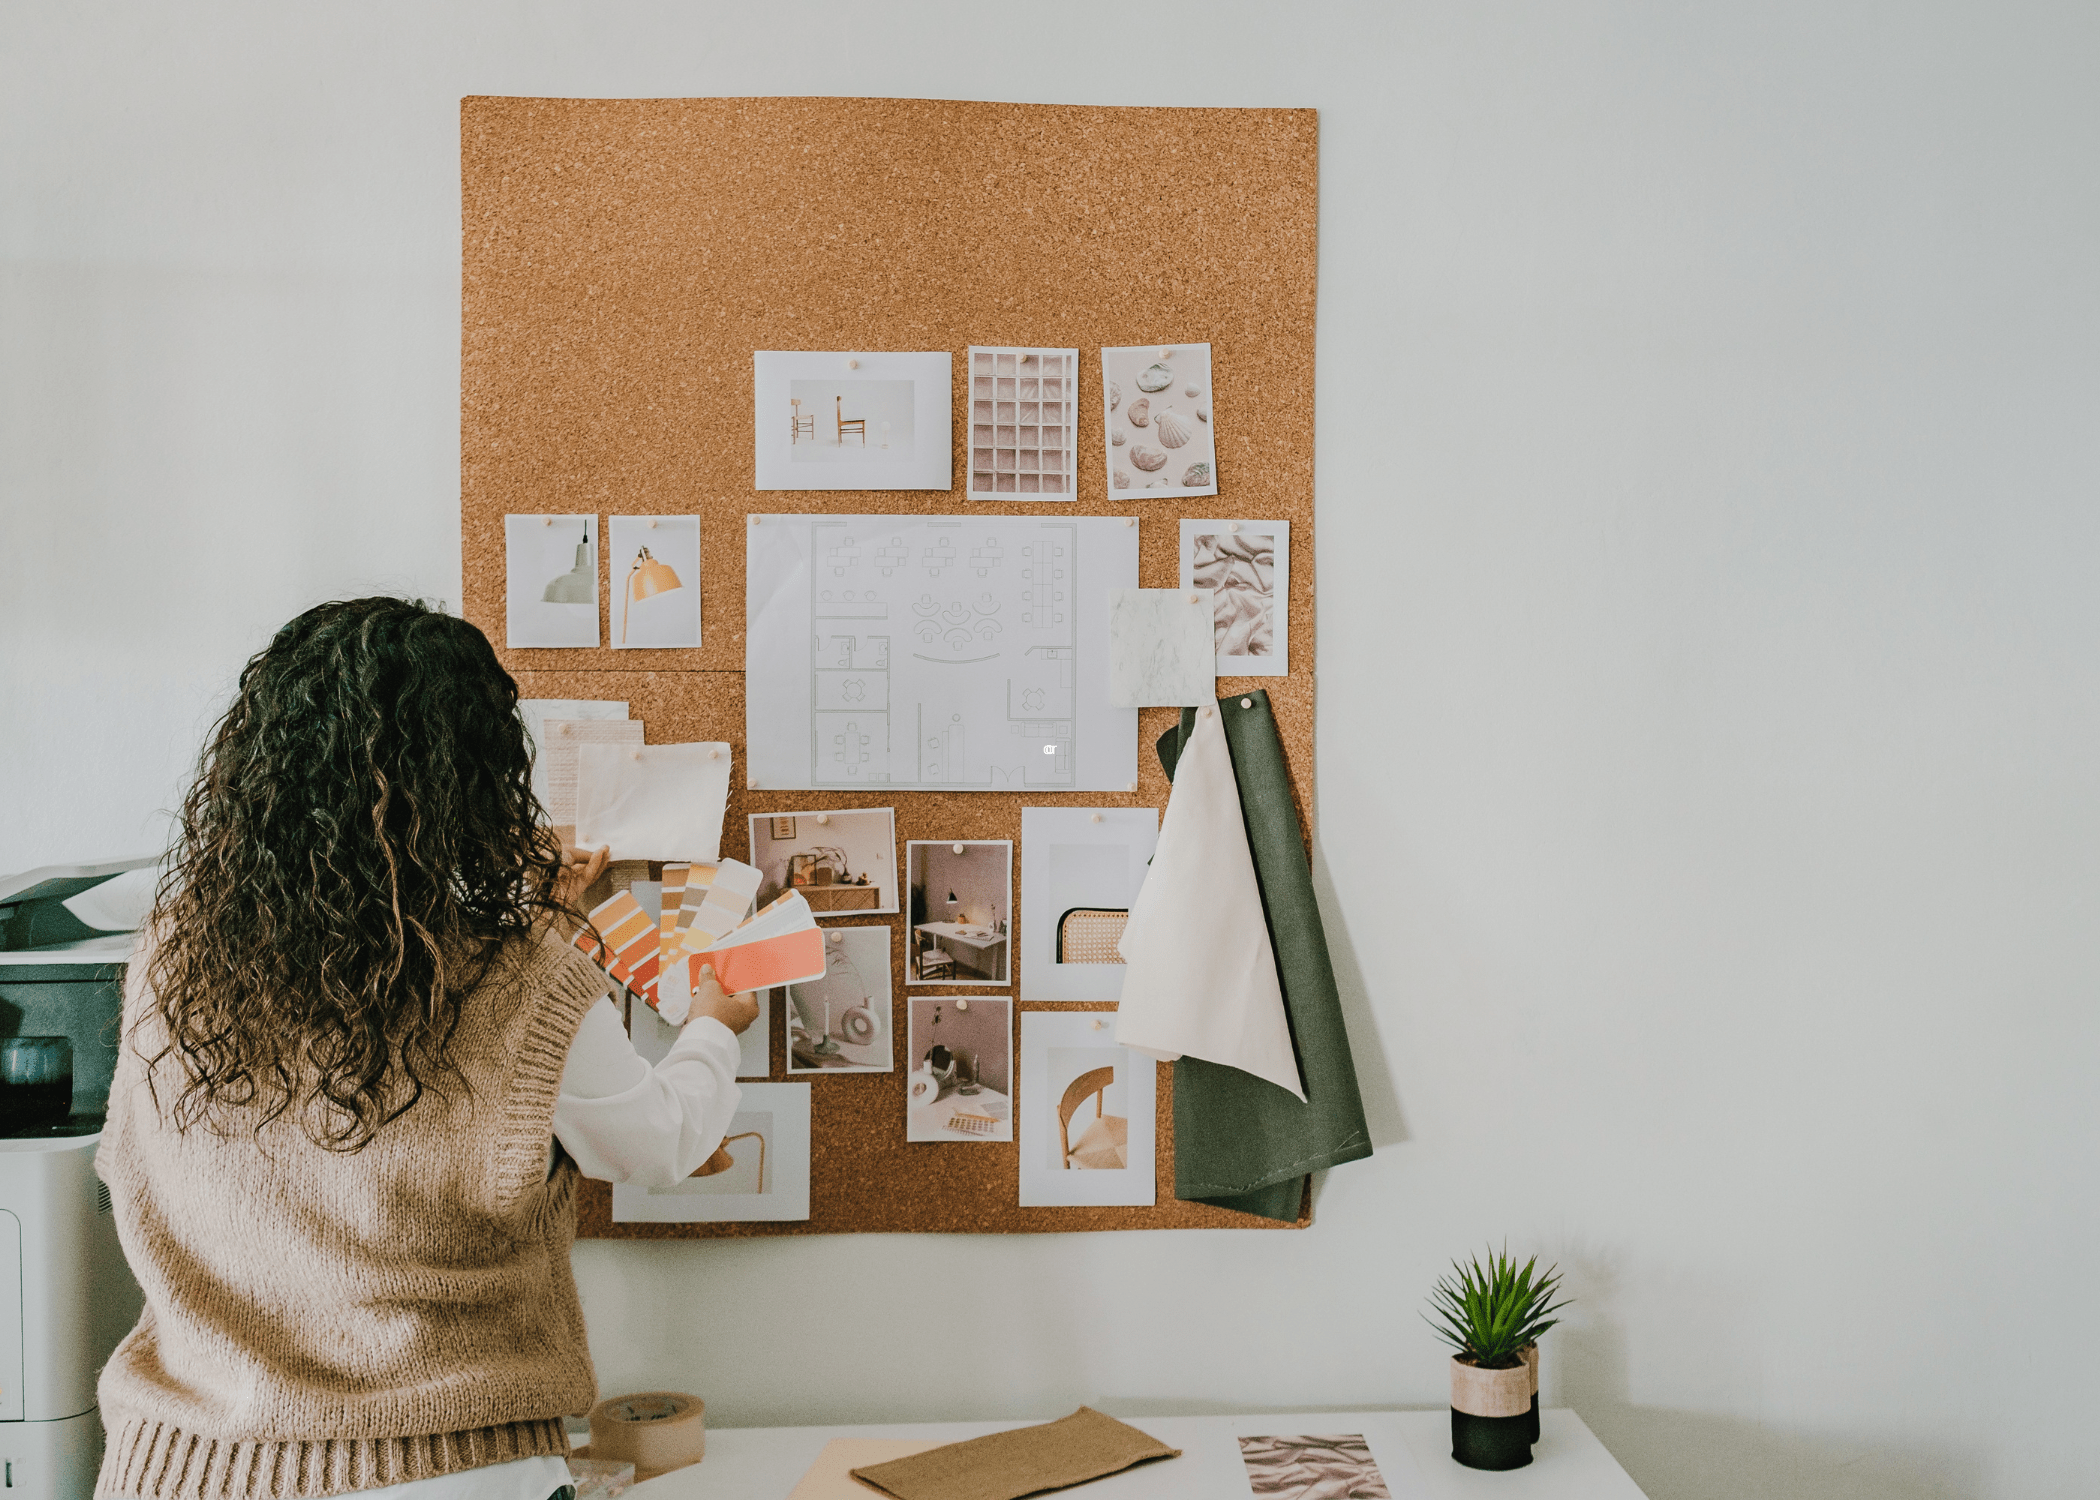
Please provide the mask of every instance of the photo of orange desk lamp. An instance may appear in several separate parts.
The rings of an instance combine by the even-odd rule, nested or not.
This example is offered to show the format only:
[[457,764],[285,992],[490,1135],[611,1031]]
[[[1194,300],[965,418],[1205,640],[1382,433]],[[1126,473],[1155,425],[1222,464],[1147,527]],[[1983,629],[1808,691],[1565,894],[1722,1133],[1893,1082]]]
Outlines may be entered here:
[[691,1175],[695,1177],[706,1177],[725,1172],[737,1164],[727,1148],[731,1142],[749,1138],[757,1140],[759,1144],[758,1174],[759,1178],[757,1192],[762,1195],[765,1191],[765,1138],[761,1132],[752,1131],[726,1137],[721,1146]]
[[626,582],[626,605],[622,618],[621,641],[625,645],[633,607],[641,600],[682,588],[682,582],[671,567],[654,558],[647,547],[643,546],[639,550]]

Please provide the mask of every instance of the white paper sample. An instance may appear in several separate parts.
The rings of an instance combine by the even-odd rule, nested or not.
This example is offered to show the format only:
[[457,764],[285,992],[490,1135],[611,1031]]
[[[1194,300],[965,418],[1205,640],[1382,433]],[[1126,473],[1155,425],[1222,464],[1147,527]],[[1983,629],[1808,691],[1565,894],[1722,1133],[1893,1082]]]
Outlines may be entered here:
[[1025,1012],[1022,1016],[1019,1206],[1150,1206],[1156,1202],[1155,1149],[1157,1065],[1153,1059],[1114,1043],[1112,1012]]
[[700,519],[696,516],[613,516],[607,519],[609,579],[612,590],[612,644],[615,649],[693,648],[701,645]]
[[576,818],[579,753],[586,744],[639,746],[643,743],[645,727],[642,721],[621,719],[570,720],[550,719],[543,724],[545,742],[541,757],[547,789],[544,801],[550,824],[555,827],[574,826]]
[[826,933],[827,970],[821,980],[786,986],[787,1066],[790,1075],[830,1072],[891,1072],[894,1067],[895,1038],[892,1011],[891,928],[873,925],[835,928]]
[[609,847],[611,860],[717,861],[731,765],[730,746],[717,742],[674,745],[583,744],[578,751],[575,840],[579,848]]
[[1104,440],[1110,498],[1139,495],[1149,491],[1196,497],[1217,493],[1217,461],[1213,427],[1210,346],[1206,343],[1102,348]]
[[600,645],[596,561],[596,516],[586,515],[506,515],[504,519],[506,547],[506,646],[513,648],[594,647]]
[[1137,583],[1138,527],[1115,517],[800,515],[747,517],[747,739],[752,787],[1015,791],[1130,791],[1137,781],[1137,715],[1107,702],[1108,592]]
[[1158,843],[1159,817],[1153,808],[1023,807],[1020,856],[1022,913],[1019,928],[1022,1001],[1116,1001],[1121,994],[1125,968],[1116,946]]
[[1179,553],[1182,588],[1213,591],[1215,615],[1215,672],[1217,676],[1285,676],[1288,668],[1289,521],[1184,519],[1180,524]]
[[952,487],[952,356],[946,352],[815,352],[759,351],[754,353],[755,490],[947,490]]
[[968,464],[966,492],[972,499],[1070,502],[1076,498],[1076,447],[1079,358],[1077,350],[1005,346],[971,347],[967,354]]
[[544,750],[546,739],[545,725],[551,720],[626,720],[629,716],[629,704],[623,701],[546,699],[520,699],[519,711],[528,732],[528,752],[532,757],[532,790],[544,807],[549,803],[548,765]]
[[613,1220],[617,1223],[799,1221],[809,1218],[810,1086],[806,1083],[752,1083],[740,1085],[741,1097],[722,1144],[731,1161],[726,1170],[691,1177],[665,1188],[613,1184]]
[[1012,1002],[1005,997],[969,996],[910,996],[907,1002],[911,1070],[906,1079],[906,1139],[913,1142],[1012,1141]]
[[1200,589],[1117,589],[1110,592],[1110,702],[1114,707],[1199,706],[1216,701],[1211,593]]
[[1241,1069],[1304,1098],[1231,760],[1216,706],[1199,709],[1194,732],[1179,759],[1155,857],[1119,944],[1127,966],[1115,1037],[1119,1043],[1168,1061],[1186,1055]]

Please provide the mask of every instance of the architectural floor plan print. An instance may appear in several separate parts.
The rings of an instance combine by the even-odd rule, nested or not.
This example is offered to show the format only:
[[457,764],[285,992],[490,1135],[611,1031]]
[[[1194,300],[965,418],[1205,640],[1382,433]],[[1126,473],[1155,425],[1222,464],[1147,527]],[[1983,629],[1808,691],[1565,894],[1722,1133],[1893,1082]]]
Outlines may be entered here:
[[750,516],[747,526],[747,732],[749,785],[760,789],[843,788],[1004,791],[1128,791],[1136,779],[1136,710],[1111,708],[1107,700],[1108,592],[1137,586],[1138,526],[1120,517],[864,516],[801,514]]

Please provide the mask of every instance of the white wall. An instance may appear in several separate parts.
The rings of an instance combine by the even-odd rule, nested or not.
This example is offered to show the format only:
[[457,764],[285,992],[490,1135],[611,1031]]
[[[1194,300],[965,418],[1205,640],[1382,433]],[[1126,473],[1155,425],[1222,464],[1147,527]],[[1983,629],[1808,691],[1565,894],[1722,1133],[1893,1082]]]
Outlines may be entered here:
[[2085,4],[1577,3],[1053,7],[1022,27],[986,4],[16,4],[0,17],[0,868],[150,848],[218,691],[273,626],[310,600],[386,586],[457,599],[457,100],[462,94],[893,94],[1113,103],[1318,106],[1322,111],[1320,874],[1381,1152],[1326,1183],[1311,1233],[580,1246],[602,1380],[703,1391],[721,1424],[1060,1412],[1083,1399],[1147,1412],[1439,1402],[1443,1369],[1415,1309],[1446,1258],[1491,1236],[1560,1258],[1579,1303],[1546,1345],[1548,1399],[1575,1404],[1654,1496],[2026,1497],[2100,1489],[2094,1364],[2096,953],[2100,329],[2100,13]]

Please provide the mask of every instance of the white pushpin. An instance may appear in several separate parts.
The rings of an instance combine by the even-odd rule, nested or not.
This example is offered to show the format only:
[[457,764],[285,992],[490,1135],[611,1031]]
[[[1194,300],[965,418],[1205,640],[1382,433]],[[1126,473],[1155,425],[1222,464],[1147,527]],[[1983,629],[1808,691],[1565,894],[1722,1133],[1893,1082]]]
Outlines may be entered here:
[[1139,789],[1139,785],[1136,781],[1128,784],[1127,790],[1131,793],[1137,793]]
[[1136,517],[1127,517],[1123,519],[1126,527],[1131,527],[1136,525]]
[[1239,532],[1240,528],[1240,524],[1236,521],[1228,523],[1228,531],[1235,534]]
[[831,816],[827,813],[818,813],[816,820],[819,825],[828,825]]
[[1095,824],[1099,824],[1103,822],[1103,815],[1099,812],[1093,812],[1090,817],[1090,821]]
[[1091,1029],[1098,1031],[1099,1030],[1105,1029],[1106,1023],[1104,1020],[1097,1018],[1091,1022]]
[[1197,592],[1191,591],[1187,597],[1187,602],[1194,604],[1200,603],[1200,597]]
[[957,842],[952,845],[952,852],[957,855],[963,855],[965,851],[964,843]]
[[651,517],[647,523],[648,529],[657,529],[659,523],[657,518]]
[[1163,360],[1171,357],[1173,350],[1171,347],[1162,347],[1159,356]]
[[834,944],[841,944],[843,940],[843,933],[835,930],[829,934],[829,941]]
[[968,1007],[968,1000],[960,998],[956,1002],[956,1009],[959,1011],[967,1011]]
[[543,519],[543,526],[551,527],[553,523],[553,516],[545,516]]
[[1254,706],[1251,697],[1243,697],[1239,705],[1244,709],[1250,709]]
[[854,358],[849,358],[847,362],[847,369],[852,370],[859,368],[859,361]]
[[1201,716],[1205,718],[1211,717],[1214,711],[1211,706],[1205,705],[1201,711]]
[[757,525],[762,523],[762,516],[757,515],[753,515],[749,517],[751,525]]
[[720,758],[721,752],[719,748],[711,748],[709,752],[709,759],[716,760]]

